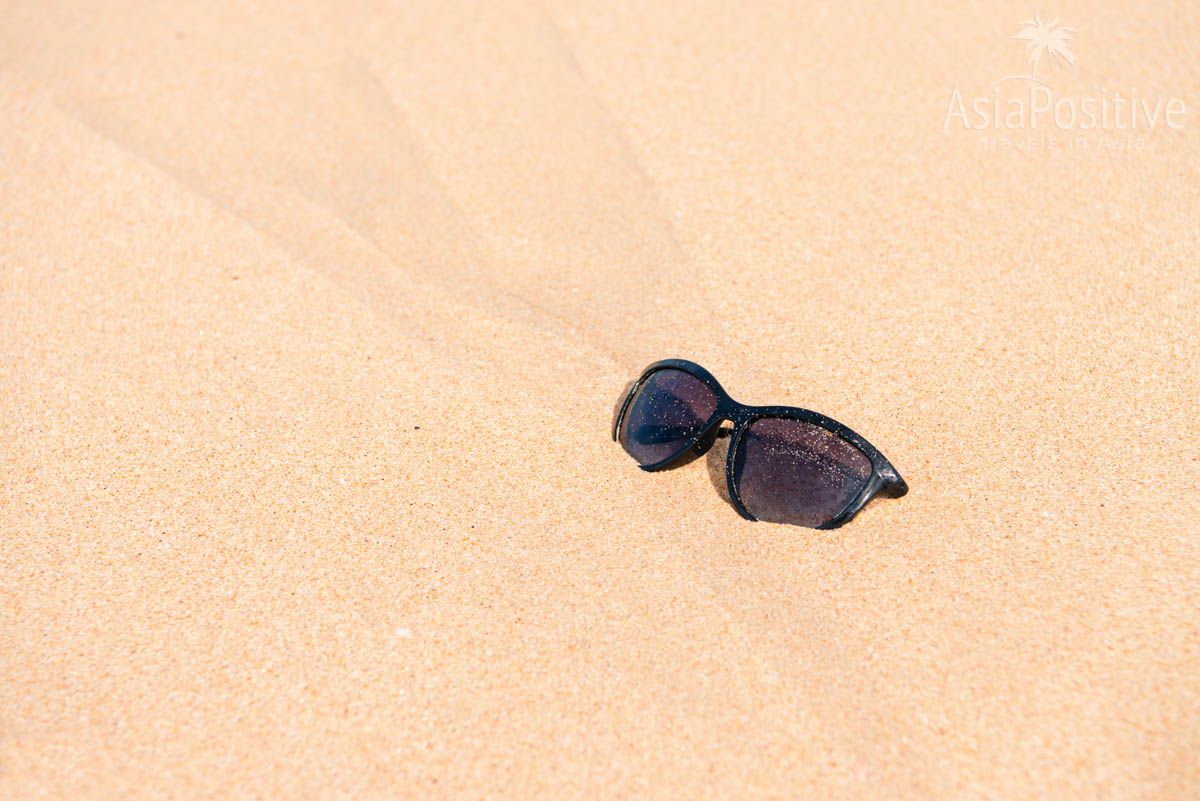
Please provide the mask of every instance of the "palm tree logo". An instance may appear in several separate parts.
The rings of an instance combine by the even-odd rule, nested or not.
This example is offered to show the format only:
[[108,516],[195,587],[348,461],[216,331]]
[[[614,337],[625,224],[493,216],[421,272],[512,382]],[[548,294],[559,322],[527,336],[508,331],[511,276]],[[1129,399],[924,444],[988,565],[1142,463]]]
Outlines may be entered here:
[[1070,48],[1076,29],[1060,26],[1058,18],[1048,22],[1042,20],[1036,13],[1034,19],[1023,22],[1023,28],[1011,38],[1027,41],[1026,50],[1028,55],[1027,62],[1032,67],[1029,75],[1022,74],[1007,76],[996,81],[996,83],[1012,79],[1022,79],[1046,85],[1046,80],[1037,77],[1038,67],[1044,56],[1051,66],[1073,65],[1077,59]]

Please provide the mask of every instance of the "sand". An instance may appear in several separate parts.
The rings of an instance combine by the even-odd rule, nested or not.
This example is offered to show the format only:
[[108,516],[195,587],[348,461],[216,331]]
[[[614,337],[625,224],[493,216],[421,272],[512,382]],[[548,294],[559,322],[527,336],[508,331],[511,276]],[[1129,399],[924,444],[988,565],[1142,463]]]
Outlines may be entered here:
[[[1037,9],[989,2],[951,10],[889,5],[275,2],[7,2],[0,30],[0,790],[3,798],[447,798],[1182,799],[1200,796],[1200,323],[1200,26],[1191,2],[1042,8],[1076,28],[1077,64],[1039,72],[1073,97],[1108,87],[1182,97],[1191,107],[1183,130],[1153,130],[1140,149],[1001,149],[983,132],[942,128],[951,88],[987,95],[990,80],[1027,68],[1016,30]],[[913,488],[903,500],[877,500],[847,528],[831,532],[743,522],[713,485],[721,453],[666,474],[644,475],[607,436],[614,402],[646,363],[673,355],[703,362],[739,400],[813,407],[854,427],[887,454]]]

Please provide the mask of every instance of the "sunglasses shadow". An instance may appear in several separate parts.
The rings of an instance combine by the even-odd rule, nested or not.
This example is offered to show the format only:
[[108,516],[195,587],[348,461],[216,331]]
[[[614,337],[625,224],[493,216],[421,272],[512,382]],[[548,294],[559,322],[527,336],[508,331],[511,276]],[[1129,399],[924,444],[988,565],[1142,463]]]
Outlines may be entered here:
[[706,454],[706,466],[709,479],[719,496],[732,507],[733,503],[729,495],[726,477],[726,462],[731,441],[729,435],[733,429],[723,425],[716,440]]

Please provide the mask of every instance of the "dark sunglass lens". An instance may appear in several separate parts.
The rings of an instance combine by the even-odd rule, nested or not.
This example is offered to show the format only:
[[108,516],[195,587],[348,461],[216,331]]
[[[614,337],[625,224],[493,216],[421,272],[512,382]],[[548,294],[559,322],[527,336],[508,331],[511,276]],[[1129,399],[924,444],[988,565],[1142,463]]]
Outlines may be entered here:
[[717,407],[717,394],[704,382],[687,372],[669,368],[656,371],[642,383],[629,403],[619,433],[619,440],[627,452],[644,466],[660,462],[678,452],[699,435],[704,426],[711,418]]
[[849,442],[821,427],[799,420],[779,418],[762,418],[751,424],[742,436],[735,459],[735,479],[738,496],[747,509],[759,520],[813,527],[818,527],[839,515],[865,486],[872,473],[872,465],[867,456]]

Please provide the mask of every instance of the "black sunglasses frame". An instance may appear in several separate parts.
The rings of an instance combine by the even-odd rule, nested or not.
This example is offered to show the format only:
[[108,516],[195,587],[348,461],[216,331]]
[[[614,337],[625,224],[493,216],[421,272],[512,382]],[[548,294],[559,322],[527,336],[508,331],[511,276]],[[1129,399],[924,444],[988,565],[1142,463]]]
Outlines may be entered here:
[[700,456],[709,450],[719,434],[721,423],[728,421],[733,424],[726,464],[726,480],[729,497],[735,508],[744,519],[756,521],[738,495],[735,471],[735,460],[744,433],[752,422],[764,418],[776,418],[800,420],[827,430],[859,449],[871,461],[872,473],[863,488],[841,513],[817,528],[834,529],[848,522],[876,495],[897,498],[908,493],[908,485],[888,460],[864,438],[846,426],[817,412],[797,407],[781,406],[751,406],[736,401],[705,368],[691,361],[678,359],[656,361],[645,369],[638,380],[627,391],[613,425],[612,437],[616,442],[628,407],[639,389],[655,373],[664,369],[673,369],[685,372],[700,380],[713,390],[717,398],[717,406],[711,417],[695,436],[669,457],[649,465],[639,465],[642,469],[651,472],[669,468],[689,455]]

